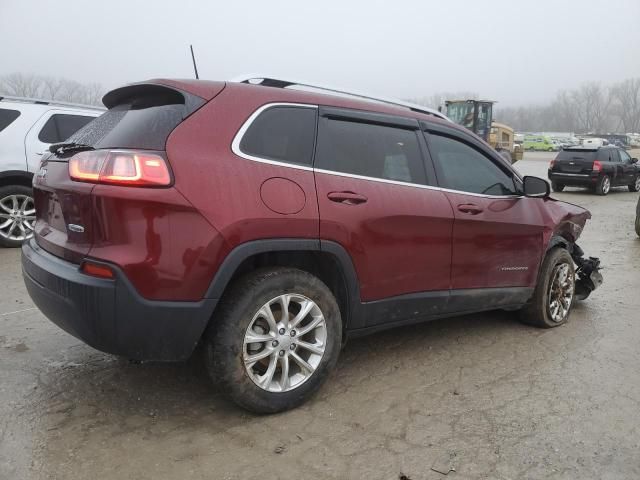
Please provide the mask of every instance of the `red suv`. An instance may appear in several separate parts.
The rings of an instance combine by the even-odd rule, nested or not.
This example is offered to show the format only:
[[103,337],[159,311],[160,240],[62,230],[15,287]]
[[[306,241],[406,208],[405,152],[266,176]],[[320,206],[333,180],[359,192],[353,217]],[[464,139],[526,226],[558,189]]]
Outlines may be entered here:
[[200,81],[155,80],[114,89],[103,98],[108,111],[46,154],[34,179],[36,211],[35,236],[22,247],[23,275],[30,295],[44,314],[61,328],[99,350],[140,360],[184,361],[203,342],[209,373],[239,405],[257,412],[275,412],[297,406],[318,389],[336,363],[341,346],[347,338],[420,321],[494,309],[520,310],[524,321],[545,328],[565,323],[575,298],[584,297],[601,282],[597,259],[585,259],[575,242],[590,214],[587,210],[549,198],[547,181],[533,177],[522,177],[482,140],[437,113],[425,109],[285,88],[291,83],[267,78],[260,84]]

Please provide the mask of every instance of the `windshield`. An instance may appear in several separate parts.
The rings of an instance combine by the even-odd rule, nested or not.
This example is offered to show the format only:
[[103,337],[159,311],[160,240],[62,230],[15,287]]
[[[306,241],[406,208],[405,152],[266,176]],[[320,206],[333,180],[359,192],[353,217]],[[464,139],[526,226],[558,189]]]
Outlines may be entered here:
[[473,129],[473,123],[474,107],[473,103],[469,102],[461,102],[457,103],[452,103],[447,106],[447,116],[455,123],[463,126],[470,129]]

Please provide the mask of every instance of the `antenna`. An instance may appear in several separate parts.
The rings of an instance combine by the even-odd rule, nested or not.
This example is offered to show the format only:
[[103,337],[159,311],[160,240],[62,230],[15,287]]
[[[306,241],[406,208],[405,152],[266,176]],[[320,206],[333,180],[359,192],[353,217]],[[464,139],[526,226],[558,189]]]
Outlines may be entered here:
[[190,45],[190,49],[192,58],[195,75],[195,79],[199,79],[199,77],[196,62],[193,47],[194,46]]

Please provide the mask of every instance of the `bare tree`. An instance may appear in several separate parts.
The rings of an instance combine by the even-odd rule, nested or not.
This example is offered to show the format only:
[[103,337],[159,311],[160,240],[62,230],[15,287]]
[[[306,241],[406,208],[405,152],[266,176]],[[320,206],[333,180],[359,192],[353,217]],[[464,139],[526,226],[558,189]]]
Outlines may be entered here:
[[26,75],[19,73],[13,73],[8,75],[3,76],[0,81],[0,89],[10,95],[26,97],[35,97],[39,92],[42,82],[41,78],[34,75]]
[[520,131],[563,131],[581,133],[609,133],[623,129],[627,134],[640,130],[640,79],[629,79],[610,88],[594,83],[587,83],[574,90],[559,92],[551,103],[545,106],[533,106],[502,108],[496,109],[496,118]]
[[31,98],[37,98],[49,100],[55,100],[92,105],[100,105],[102,96],[104,92],[103,88],[99,83],[85,84],[64,78],[18,73],[13,73],[8,75],[0,76],[0,94]]
[[614,107],[616,113],[619,118],[625,133],[636,133],[640,132],[640,78],[633,78],[624,81],[613,86],[611,90],[616,103]]
[[42,83],[41,92],[44,98],[53,100],[58,99],[59,93],[63,87],[64,79],[56,77],[47,76],[42,78]]

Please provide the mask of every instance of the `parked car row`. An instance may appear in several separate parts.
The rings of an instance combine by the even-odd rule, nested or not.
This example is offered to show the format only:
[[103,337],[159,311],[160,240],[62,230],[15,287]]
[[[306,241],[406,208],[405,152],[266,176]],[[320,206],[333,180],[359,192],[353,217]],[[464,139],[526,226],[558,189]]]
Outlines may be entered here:
[[601,283],[598,259],[586,258],[576,242],[591,214],[586,209],[550,198],[547,180],[520,175],[483,141],[438,112],[398,102],[368,101],[285,88],[295,82],[265,78],[234,82],[158,80],[118,88],[104,96],[107,112],[44,154],[34,181],[35,235],[21,246],[24,281],[34,302],[47,317],[63,329],[97,349],[139,360],[183,361],[202,343],[209,374],[236,403],[256,412],[277,412],[299,405],[319,388],[337,362],[341,346],[347,338],[409,323],[492,309],[518,310],[523,321],[545,329],[566,323],[575,300],[584,298]]
[[611,145],[626,149],[631,148],[632,142],[634,137],[630,135],[607,134],[574,136],[568,133],[561,136],[556,136],[548,134],[524,134],[520,133],[515,135],[515,141],[523,146],[524,150],[535,151],[558,151],[564,148],[570,148],[578,146],[591,147],[596,148],[602,146]]
[[26,239],[33,235],[35,216],[31,185],[34,173],[38,170],[41,157],[50,145],[64,140],[102,113],[105,109],[37,100],[5,97],[0,97],[0,247],[17,247]]

